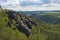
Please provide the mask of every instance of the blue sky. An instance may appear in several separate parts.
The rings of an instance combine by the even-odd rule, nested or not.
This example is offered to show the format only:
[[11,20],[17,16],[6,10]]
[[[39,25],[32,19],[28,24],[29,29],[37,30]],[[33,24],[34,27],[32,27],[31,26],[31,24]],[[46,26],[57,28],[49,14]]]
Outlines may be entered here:
[[26,11],[41,10],[60,10],[60,0],[0,0],[0,5],[5,9],[9,9],[19,11],[19,10]]

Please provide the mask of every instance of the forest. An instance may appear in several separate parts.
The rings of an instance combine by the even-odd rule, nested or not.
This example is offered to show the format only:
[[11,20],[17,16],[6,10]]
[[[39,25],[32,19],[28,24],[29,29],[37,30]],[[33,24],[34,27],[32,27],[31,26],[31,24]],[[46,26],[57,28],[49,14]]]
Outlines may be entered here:
[[[27,14],[24,14],[24,12],[23,13],[22,12],[17,12],[12,10],[7,10],[7,9],[4,10],[0,7],[0,40],[60,40],[60,12],[33,12],[33,14],[31,14],[29,17]],[[32,12],[31,13],[32,13]]]

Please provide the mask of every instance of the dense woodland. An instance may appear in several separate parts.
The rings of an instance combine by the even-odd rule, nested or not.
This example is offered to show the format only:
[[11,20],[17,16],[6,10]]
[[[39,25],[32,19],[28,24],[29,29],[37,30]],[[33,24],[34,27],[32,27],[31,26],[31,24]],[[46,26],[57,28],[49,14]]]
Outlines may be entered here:
[[41,13],[41,14],[40,16],[38,12],[38,14],[33,14],[29,17],[26,15],[19,12],[17,12],[10,10],[5,10],[7,9],[3,10],[0,6],[0,40],[60,40],[60,25],[59,21],[60,23],[60,18],[57,16],[60,16],[60,15],[56,15],[55,17],[55,14],[50,16],[50,12],[48,15],[49,15],[48,17],[45,13],[45,15]]

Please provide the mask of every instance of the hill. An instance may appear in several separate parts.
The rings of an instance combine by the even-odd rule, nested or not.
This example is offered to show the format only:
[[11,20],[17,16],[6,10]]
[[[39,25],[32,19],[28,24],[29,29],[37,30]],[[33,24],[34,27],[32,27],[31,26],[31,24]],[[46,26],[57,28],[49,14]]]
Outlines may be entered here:
[[[32,12],[34,13],[31,12],[29,13],[30,12],[26,12],[26,13],[26,14],[23,12],[18,12],[11,10],[0,10],[1,11],[0,14],[0,40],[60,40],[60,21],[59,23],[60,19],[58,16],[60,16],[60,14],[57,14],[56,12],[56,15],[54,11],[54,15],[50,12],[49,14],[44,12]],[[30,16],[25,15],[27,14],[28,13],[30,14],[31,13],[32,13]],[[58,11],[58,13],[59,13],[59,12]],[[55,20],[56,19],[58,20]],[[56,24],[56,22],[57,22],[57,23]]]

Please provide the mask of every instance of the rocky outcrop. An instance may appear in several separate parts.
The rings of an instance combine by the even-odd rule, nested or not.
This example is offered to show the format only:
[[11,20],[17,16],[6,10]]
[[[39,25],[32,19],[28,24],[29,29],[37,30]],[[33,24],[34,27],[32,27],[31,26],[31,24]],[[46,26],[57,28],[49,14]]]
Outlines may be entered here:
[[[15,20],[16,23],[16,28],[15,27],[14,30],[15,30],[17,28],[19,31],[25,33],[26,36],[28,37],[30,35],[32,27],[32,25],[35,25],[36,27],[36,23],[31,20],[30,20],[28,16],[24,16],[17,13],[14,12],[16,11],[8,11],[8,16],[9,20],[7,25],[11,28],[11,26],[12,26],[10,22],[13,20]],[[17,16],[17,14],[21,19],[19,21]]]

